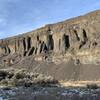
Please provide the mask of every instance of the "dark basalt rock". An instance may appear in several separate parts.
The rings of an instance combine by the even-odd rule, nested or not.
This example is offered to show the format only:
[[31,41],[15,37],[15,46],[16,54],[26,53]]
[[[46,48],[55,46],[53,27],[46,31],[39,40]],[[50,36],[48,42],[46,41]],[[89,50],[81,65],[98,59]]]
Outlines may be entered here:
[[[99,30],[100,22],[99,24],[100,16],[100,10],[93,12],[81,17],[73,18],[73,19],[58,23],[49,25],[46,25],[46,26],[28,33],[24,35],[24,34],[20,36],[16,36],[14,39],[13,37],[11,38],[4,39],[0,41],[0,54],[5,54],[9,55],[10,53],[12,54],[16,52],[21,54],[22,55],[30,55],[35,54],[39,55],[43,51],[47,52],[48,51],[52,51],[55,53],[63,52],[65,53],[69,50],[67,49],[73,48],[78,51],[81,49],[81,51],[84,47],[87,49],[92,48],[92,46],[98,47],[99,41],[100,35],[99,37],[100,29]],[[30,54],[26,54],[29,53],[30,49],[32,49],[31,53]],[[90,45],[90,47],[85,46],[86,44]],[[31,48],[34,47],[34,50]],[[32,52],[34,51],[35,53]]]

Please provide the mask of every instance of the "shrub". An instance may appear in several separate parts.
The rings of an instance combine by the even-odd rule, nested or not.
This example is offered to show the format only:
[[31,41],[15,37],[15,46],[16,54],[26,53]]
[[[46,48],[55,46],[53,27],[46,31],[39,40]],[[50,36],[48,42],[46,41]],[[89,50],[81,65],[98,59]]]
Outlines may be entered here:
[[14,79],[18,79],[29,78],[30,76],[30,74],[29,76],[25,70],[21,70],[17,72],[16,72],[13,77]]
[[8,84],[8,80],[6,79],[1,81],[0,80],[0,85],[7,86]]
[[90,89],[97,89],[98,87],[98,85],[96,84],[87,84],[87,88]]
[[27,73],[27,71],[25,70],[21,70],[15,73],[13,72],[2,72],[3,74],[1,75],[5,76],[0,82],[0,84],[8,85],[13,86],[23,86],[27,87],[36,85],[45,86],[52,84],[56,84],[59,82],[57,81],[52,77],[50,76],[46,76],[42,74],[36,73],[30,72],[32,73]]
[[10,72],[9,72],[6,78],[11,79],[14,75],[14,73]]
[[5,79],[8,74],[9,73],[3,70],[0,70],[0,81],[4,79]]

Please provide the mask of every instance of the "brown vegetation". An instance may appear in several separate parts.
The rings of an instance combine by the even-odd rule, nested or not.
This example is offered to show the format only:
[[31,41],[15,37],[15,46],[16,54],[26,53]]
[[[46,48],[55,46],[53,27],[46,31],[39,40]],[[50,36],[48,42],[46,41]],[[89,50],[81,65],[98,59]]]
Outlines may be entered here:
[[22,70],[15,73],[11,73],[6,71],[0,71],[0,76],[1,80],[0,81],[0,85],[9,86],[23,86],[27,87],[36,85],[45,86],[49,86],[51,84],[57,84],[58,82],[58,81],[54,79],[54,78],[50,76],[46,76],[42,74],[36,73],[34,73],[30,72],[32,73],[27,73],[27,71],[26,70]]

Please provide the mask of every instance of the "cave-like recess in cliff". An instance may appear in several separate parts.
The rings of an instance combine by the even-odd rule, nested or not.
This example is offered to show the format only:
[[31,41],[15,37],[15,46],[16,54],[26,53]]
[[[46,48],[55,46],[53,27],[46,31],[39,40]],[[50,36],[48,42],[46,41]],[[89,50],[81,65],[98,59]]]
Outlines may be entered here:
[[88,38],[87,39],[87,34],[85,30],[83,28],[83,37],[85,42],[86,42]]
[[48,49],[49,50],[53,50],[54,48],[54,41],[51,33],[50,35],[49,33],[48,38],[48,47],[47,45]]
[[63,38],[65,43],[65,48],[69,48],[70,47],[69,36],[69,35],[64,34]]
[[28,47],[28,51],[31,47],[31,37],[28,37],[27,39]]

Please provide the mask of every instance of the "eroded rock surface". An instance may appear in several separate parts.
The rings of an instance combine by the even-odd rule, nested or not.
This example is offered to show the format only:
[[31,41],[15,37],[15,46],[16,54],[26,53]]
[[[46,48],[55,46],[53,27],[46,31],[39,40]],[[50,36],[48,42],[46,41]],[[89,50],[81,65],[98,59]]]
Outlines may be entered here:
[[57,65],[61,64],[63,61],[66,62],[73,60],[75,65],[86,64],[92,64],[99,65],[100,63],[100,20],[100,10],[99,10],[87,14],[83,16],[82,16],[67,20],[66,21],[47,25],[39,29],[17,36],[0,40],[0,65],[4,66],[8,65],[10,66],[20,62],[24,59],[30,56],[32,56],[33,57],[35,61],[52,62],[56,64]]

